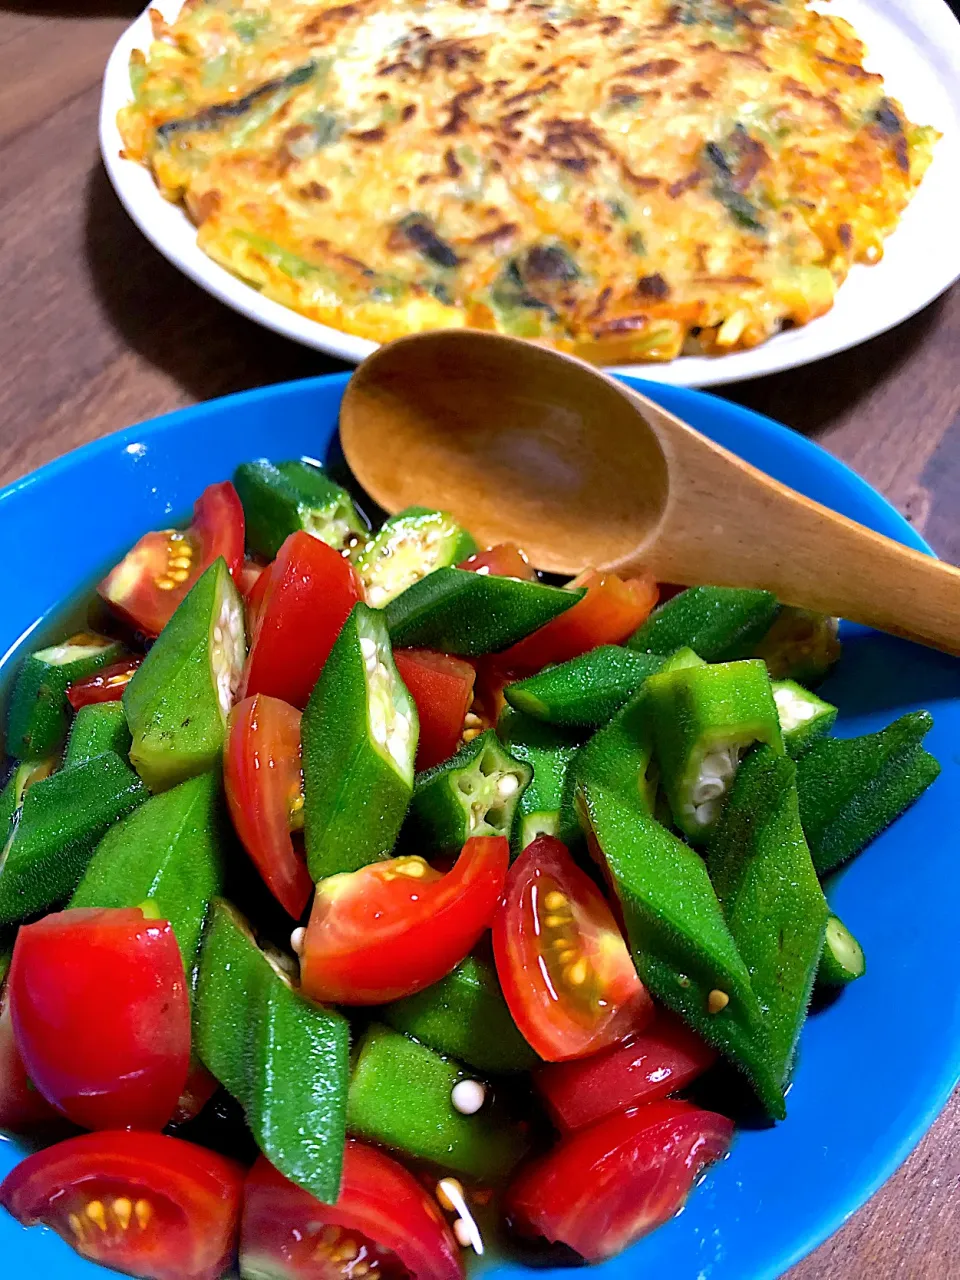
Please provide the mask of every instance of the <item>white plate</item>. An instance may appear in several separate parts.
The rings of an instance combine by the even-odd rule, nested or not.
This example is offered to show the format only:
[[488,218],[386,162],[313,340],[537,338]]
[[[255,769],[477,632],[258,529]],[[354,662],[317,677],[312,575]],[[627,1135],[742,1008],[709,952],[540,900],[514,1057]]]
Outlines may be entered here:
[[[786,331],[757,348],[718,357],[685,356],[668,363],[621,366],[623,370],[655,381],[684,386],[703,386],[738,381],[805,364],[862,342],[914,315],[960,277],[960,236],[957,232],[957,211],[960,207],[960,26],[943,0],[836,0],[828,10],[851,21],[868,48],[867,68],[883,73],[890,95],[900,100],[912,121],[935,125],[944,135],[935,148],[934,161],[877,266],[854,266],[831,312],[804,327]],[[120,38],[106,66],[101,106],[100,144],[107,171],[123,205],[144,234],[164,256],[213,296],[269,329],[344,360],[359,361],[377,344],[315,322],[265,297],[208,258],[197,246],[195,229],[182,210],[163,199],[146,168],[121,158],[122,143],[116,124],[117,111],[131,99],[128,65],[133,48],[147,49],[151,36],[149,19],[145,11]],[[183,0],[156,0],[155,7],[168,19],[175,17]]]

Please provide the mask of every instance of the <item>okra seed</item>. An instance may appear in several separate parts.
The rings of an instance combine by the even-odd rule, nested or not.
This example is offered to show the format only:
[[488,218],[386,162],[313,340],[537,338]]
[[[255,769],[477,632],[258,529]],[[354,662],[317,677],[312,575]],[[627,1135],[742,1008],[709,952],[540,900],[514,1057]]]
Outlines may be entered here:
[[293,952],[298,956],[302,955],[304,947],[304,942],[306,934],[306,929],[301,926],[292,931],[290,939],[290,945]]
[[708,1011],[712,1014],[718,1013],[728,1006],[730,998],[728,994],[718,989],[714,989],[709,993],[708,1000]]
[[86,1207],[86,1214],[102,1232],[106,1232],[107,1226],[106,1215],[103,1203],[98,1200],[91,1200]]
[[133,1209],[131,1201],[127,1198],[123,1197],[119,1197],[113,1201],[112,1209],[114,1214],[124,1232],[129,1226]]
[[362,655],[366,661],[376,656],[377,648],[375,640],[370,637],[361,637],[359,642]]
[[463,1201],[463,1187],[456,1178],[444,1178],[439,1181],[436,1188],[436,1197],[442,1208],[448,1211],[457,1211],[458,1203]]
[[486,1088],[481,1082],[473,1080],[461,1080],[451,1090],[451,1101],[455,1110],[464,1115],[472,1115],[479,1111],[483,1105],[486,1097]]
[[506,774],[497,781],[497,790],[501,796],[507,797],[515,793],[519,787],[519,780],[515,774]]

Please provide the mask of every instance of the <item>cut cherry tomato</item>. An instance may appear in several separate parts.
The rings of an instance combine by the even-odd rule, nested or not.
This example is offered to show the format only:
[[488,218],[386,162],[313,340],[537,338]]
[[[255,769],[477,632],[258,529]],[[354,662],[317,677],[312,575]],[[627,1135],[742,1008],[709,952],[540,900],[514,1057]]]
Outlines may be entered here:
[[514,1021],[534,1050],[549,1063],[587,1056],[620,1041],[648,1025],[654,1014],[653,1002],[638,976],[626,945],[606,901],[589,877],[574,863],[565,846],[554,837],[540,836],[523,851],[508,873],[502,904],[493,922],[493,945],[498,976]]
[[247,601],[259,581],[266,567],[264,563],[246,558],[242,564],[236,577],[237,586],[243,598]]
[[82,1128],[160,1128],[170,1120],[187,1078],[190,1053],[190,1004],[180,952],[172,928],[167,921],[147,919],[139,908],[119,909],[74,909],[52,914],[18,931],[8,980],[14,1032],[28,1075],[46,1099]]
[[658,1010],[652,1024],[644,1031],[621,1044],[584,1059],[550,1064],[538,1069],[534,1077],[536,1086],[554,1120],[560,1128],[569,1131],[581,1128],[624,1108],[658,1100],[685,1087],[710,1067],[716,1059],[717,1053],[681,1021],[668,1013]]
[[29,1079],[16,1042],[6,989],[0,995],[0,1130],[22,1131],[60,1118],[59,1114],[34,1087]]
[[182,1125],[196,1118],[219,1089],[219,1082],[202,1064],[199,1060],[193,1059],[186,1082],[171,1120],[171,1125]]
[[240,1248],[242,1274],[273,1280],[350,1280],[361,1275],[385,1280],[463,1280],[458,1248],[435,1202],[408,1171],[381,1151],[351,1139],[345,1148],[341,1187],[335,1207],[326,1205],[282,1176],[265,1158],[261,1156],[247,1176]]
[[52,1228],[83,1257],[132,1275],[160,1280],[218,1280],[232,1261],[239,1224],[244,1173],[240,1165],[211,1151],[170,1136],[140,1132],[120,1131],[80,1135],[31,1155],[16,1167],[0,1185],[0,1203],[25,1226],[43,1224]]
[[550,1153],[524,1167],[506,1192],[505,1210],[519,1231],[568,1245],[589,1261],[598,1261],[619,1252],[677,1213],[704,1167],[727,1154],[735,1128],[729,1119],[679,1100],[664,1100],[616,1113],[562,1140]]
[[240,688],[240,699],[261,692],[303,708],[347,617],[362,595],[360,584],[350,563],[333,548],[300,530],[287,537],[274,561],[264,572],[247,604],[253,623],[249,653]]
[[195,503],[193,521],[186,531],[164,530],[147,533],[97,587],[99,594],[115,611],[147,636],[156,636],[201,574],[220,556],[235,577],[239,571],[244,557],[244,513],[239,497],[230,481],[208,486]]
[[464,570],[531,581],[536,580],[536,572],[521,549],[513,543],[500,543],[477,553],[461,563],[458,567]]
[[302,827],[303,783],[301,763],[300,712],[281,700],[259,694],[235,705],[229,714],[224,759],[224,779],[229,811],[237,834],[271,892],[290,915],[299,920],[314,887],[302,855],[295,847],[291,831]]
[[588,570],[570,585],[586,588],[586,595],[573,607],[497,656],[502,668],[526,672],[537,671],[547,665],[566,661],[601,645],[622,643],[645,620],[657,602],[658,594],[656,582],[649,576],[624,580],[614,574]]
[[300,960],[303,993],[316,1000],[353,1005],[376,1005],[412,994],[438,981],[470,952],[493,917],[503,887],[509,860],[508,841],[502,837],[473,837],[466,842],[456,864],[447,874],[440,874],[419,857],[403,857],[371,864],[356,872],[333,875],[318,885]]
[[69,685],[66,692],[68,700],[75,711],[80,710],[85,705],[119,700],[132,677],[140,666],[142,658],[131,658],[122,660],[101,669],[85,679]]
[[476,660],[476,680],[474,690],[474,700],[471,710],[478,718],[478,723],[474,726],[480,730],[495,727],[506,703],[503,691],[506,685],[521,678],[527,672],[505,670],[497,662],[499,655],[482,656]]
[[416,769],[424,770],[444,761],[454,754],[461,744],[464,720],[472,700],[476,671],[470,663],[452,656],[427,650],[399,649],[393,655],[401,678],[415,701],[419,717],[419,735],[416,758]]

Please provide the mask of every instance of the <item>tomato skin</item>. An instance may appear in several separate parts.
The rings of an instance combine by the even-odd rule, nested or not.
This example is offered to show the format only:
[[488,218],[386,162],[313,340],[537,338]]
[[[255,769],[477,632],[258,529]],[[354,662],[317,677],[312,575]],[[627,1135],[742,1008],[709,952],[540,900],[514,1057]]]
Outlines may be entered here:
[[10,1004],[15,1035],[27,1074],[46,1099],[81,1127],[92,1129],[121,1128],[160,1129],[170,1120],[186,1081],[190,1054],[190,1005],[181,956],[172,928],[167,921],[146,919],[138,908],[74,909],[52,914],[18,931],[9,976]]
[[524,1166],[506,1192],[505,1210],[520,1231],[569,1245],[590,1262],[612,1256],[672,1217],[681,1207],[703,1167],[727,1154],[735,1128],[731,1120],[680,1100],[661,1100],[614,1114],[565,1138],[550,1153]]
[[250,647],[241,682],[239,699],[262,692],[302,709],[347,618],[356,603],[362,599],[362,588],[350,563],[334,549],[301,530],[287,537],[273,563],[262,574],[248,600],[248,609],[253,622]]
[[248,600],[267,566],[262,562],[245,558],[236,576],[236,582],[238,589],[245,600]]
[[67,687],[66,695],[71,706],[76,711],[87,705],[120,700],[127,685],[143,660],[139,658],[124,659],[100,669],[92,675]]
[[235,705],[229,715],[224,754],[224,778],[228,807],[237,834],[274,897],[295,920],[301,918],[314,887],[303,857],[295,848],[291,834],[294,813],[302,808],[303,785],[300,758],[300,712],[282,700],[258,694]]
[[485,550],[478,552],[461,563],[458,567],[468,571],[516,578],[529,581],[536,581],[536,572],[524,553],[516,544],[507,542],[497,544]]
[[652,1024],[644,1031],[620,1044],[587,1058],[547,1065],[535,1071],[534,1082],[552,1118],[561,1130],[572,1131],[593,1123],[616,1111],[660,1099],[685,1087],[716,1062],[717,1053],[679,1019],[659,1009]]
[[439,980],[472,950],[497,909],[509,861],[509,845],[504,837],[473,837],[466,842],[454,867],[444,876],[419,858],[403,857],[368,865],[356,872],[336,875],[319,882],[301,956],[301,980],[303,993],[314,1000],[352,1005],[374,1005],[413,994]]
[[[241,1166],[211,1151],[170,1136],[132,1131],[118,1131],[79,1135],[25,1158],[0,1185],[0,1203],[26,1227],[42,1223],[55,1229],[80,1255],[133,1275],[160,1280],[218,1280],[232,1261],[239,1224],[244,1173]],[[95,1218],[88,1215],[87,1206],[94,1208]],[[95,1220],[103,1214],[104,1228]]]
[[[337,1226],[359,1234],[394,1254],[401,1267],[417,1280],[462,1280],[463,1272],[456,1243],[435,1202],[405,1168],[380,1151],[355,1140],[346,1141],[342,1181],[336,1206],[327,1206],[285,1178],[261,1155],[247,1177],[240,1249],[243,1274],[267,1275],[298,1280],[322,1280],[338,1273],[329,1256],[315,1257],[318,1226]],[[345,1278],[350,1276],[350,1266],[341,1264]],[[391,1272],[396,1269],[389,1265],[376,1270]]]
[[657,584],[651,576],[623,580],[615,574],[589,570],[575,579],[573,585],[586,587],[586,595],[572,607],[497,656],[502,667],[524,672],[538,671],[546,665],[563,662],[606,644],[619,644],[629,637],[646,618],[658,601]]
[[495,962],[503,993],[517,1026],[533,1049],[549,1063],[588,1056],[642,1030],[654,1017],[653,1001],[638,977],[626,945],[606,901],[589,877],[576,865],[563,844],[552,836],[539,836],[521,854],[510,869],[492,931]]
[[30,1082],[16,1040],[6,990],[0,993],[0,1130],[20,1132],[60,1119],[60,1115]]
[[[154,531],[144,535],[124,558],[98,585],[97,591],[113,610],[147,636],[156,636],[201,574],[219,557],[223,557],[231,574],[236,577],[243,563],[245,526],[242,504],[231,482],[221,482],[207,487],[196,501],[192,523],[186,531]],[[189,567],[172,563],[179,560],[189,560]],[[160,581],[168,584],[165,589],[159,586]]]
[[413,649],[397,649],[393,654],[400,676],[416,703],[420,725],[416,759],[416,770],[427,769],[448,759],[460,746],[465,717],[471,703],[476,672],[471,664],[459,658],[429,650]]

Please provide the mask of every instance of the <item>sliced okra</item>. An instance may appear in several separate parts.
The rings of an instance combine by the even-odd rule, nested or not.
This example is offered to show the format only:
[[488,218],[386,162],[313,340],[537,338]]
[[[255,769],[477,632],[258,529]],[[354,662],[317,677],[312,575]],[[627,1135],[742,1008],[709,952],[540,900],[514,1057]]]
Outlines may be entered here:
[[827,986],[843,986],[863,976],[866,971],[865,957],[861,945],[838,917],[831,914],[827,921],[823,948],[816,977],[818,983]]
[[785,748],[790,756],[797,758],[818,738],[829,732],[836,720],[839,709],[792,680],[772,681],[772,687]]
[[9,825],[23,802],[24,796],[29,787],[47,777],[54,771],[57,762],[55,756],[44,760],[32,761],[25,761],[15,765],[0,795],[0,839],[5,841],[9,832]]
[[763,1012],[759,1027],[741,1049],[743,1067],[771,1115],[781,1119],[785,1112],[783,1095],[793,1067],[797,1044],[806,1016],[822,950],[829,911],[800,824],[796,790],[796,766],[792,760],[763,745],[742,763],[706,853],[707,868],[732,936],[750,974],[751,984]]
[[764,659],[772,680],[792,679],[803,684],[814,683],[822,679],[841,656],[841,645],[838,638],[839,619],[789,606],[782,606],[769,629],[753,649],[753,656]]
[[39,758],[58,750],[66,737],[69,723],[68,685],[119,659],[124,649],[121,644],[98,635],[80,633],[61,643],[30,654],[19,670],[11,695],[8,716],[6,746],[9,754],[19,758]]
[[247,545],[253,553],[272,561],[289,534],[302,530],[340,551],[367,537],[367,529],[348,492],[329,478],[320,467],[301,459],[273,464],[265,459],[239,465],[234,476],[234,484],[243,505]]
[[502,711],[497,724],[497,734],[514,758],[530,766],[532,773],[531,779],[520,795],[514,816],[511,839],[512,852],[516,855],[541,834],[558,835],[565,779],[568,767],[579,749],[580,739],[571,732],[536,720],[508,705]]
[[296,967],[292,959],[260,949],[245,920],[226,901],[214,901],[201,949],[195,1021],[195,1046],[203,1063],[243,1107],[249,1127],[261,1151],[282,1174],[330,1205],[337,1200],[342,1166],[349,1071],[349,1025],[340,1014],[302,999],[288,971]]
[[467,839],[474,836],[510,836],[518,803],[532,776],[532,768],[506,751],[493,730],[487,730],[465,745],[451,759],[417,775],[403,837],[430,851],[459,851]]
[[797,761],[797,782],[801,820],[817,872],[823,876],[857,853],[917,800],[940,774],[939,762],[920,745],[934,722],[926,710],[905,714],[881,731],[850,739],[820,738]]
[[447,513],[427,508],[411,507],[387,519],[379,531],[354,557],[355,567],[364,585],[366,598],[372,606],[382,608],[412,585],[437,569],[457,565],[475,553],[477,548],[472,536]]
[[132,742],[123,707],[119,700],[86,705],[77,711],[69,735],[63,761],[65,767],[92,759],[108,750],[127,758]]
[[703,841],[709,834],[721,810],[743,753],[755,743],[766,743],[782,754],[784,749],[776,706],[767,670],[759,659],[717,664],[705,664],[678,668],[649,677],[641,693],[647,703],[661,779],[677,827],[693,841]]
[[607,722],[639,688],[648,676],[660,670],[664,661],[662,655],[639,652],[616,645],[606,645],[504,687],[504,695],[508,703],[519,711],[547,723],[561,726],[595,728]]
[[308,867],[315,881],[336,873],[352,871],[391,854],[412,795],[419,724],[415,703],[397,672],[383,614],[363,604],[357,604],[344,625],[304,710],[301,728],[304,781],[304,825]]
[[682,647],[690,647],[707,662],[723,662],[751,655],[756,644],[770,627],[777,612],[778,604],[772,593],[763,590],[702,586],[687,589],[660,605],[626,642],[631,649],[667,655]]
[[456,568],[439,568],[406,589],[386,606],[385,613],[392,640],[397,646],[426,648],[468,657],[504,650],[573,606],[585,594],[582,589],[570,590],[502,576],[481,574]]
[[158,792],[213,768],[220,761],[227,717],[235,699],[246,654],[243,605],[223,558],[219,558],[202,574],[172,615],[123,693],[122,702],[132,737],[130,760],[151,791]]

